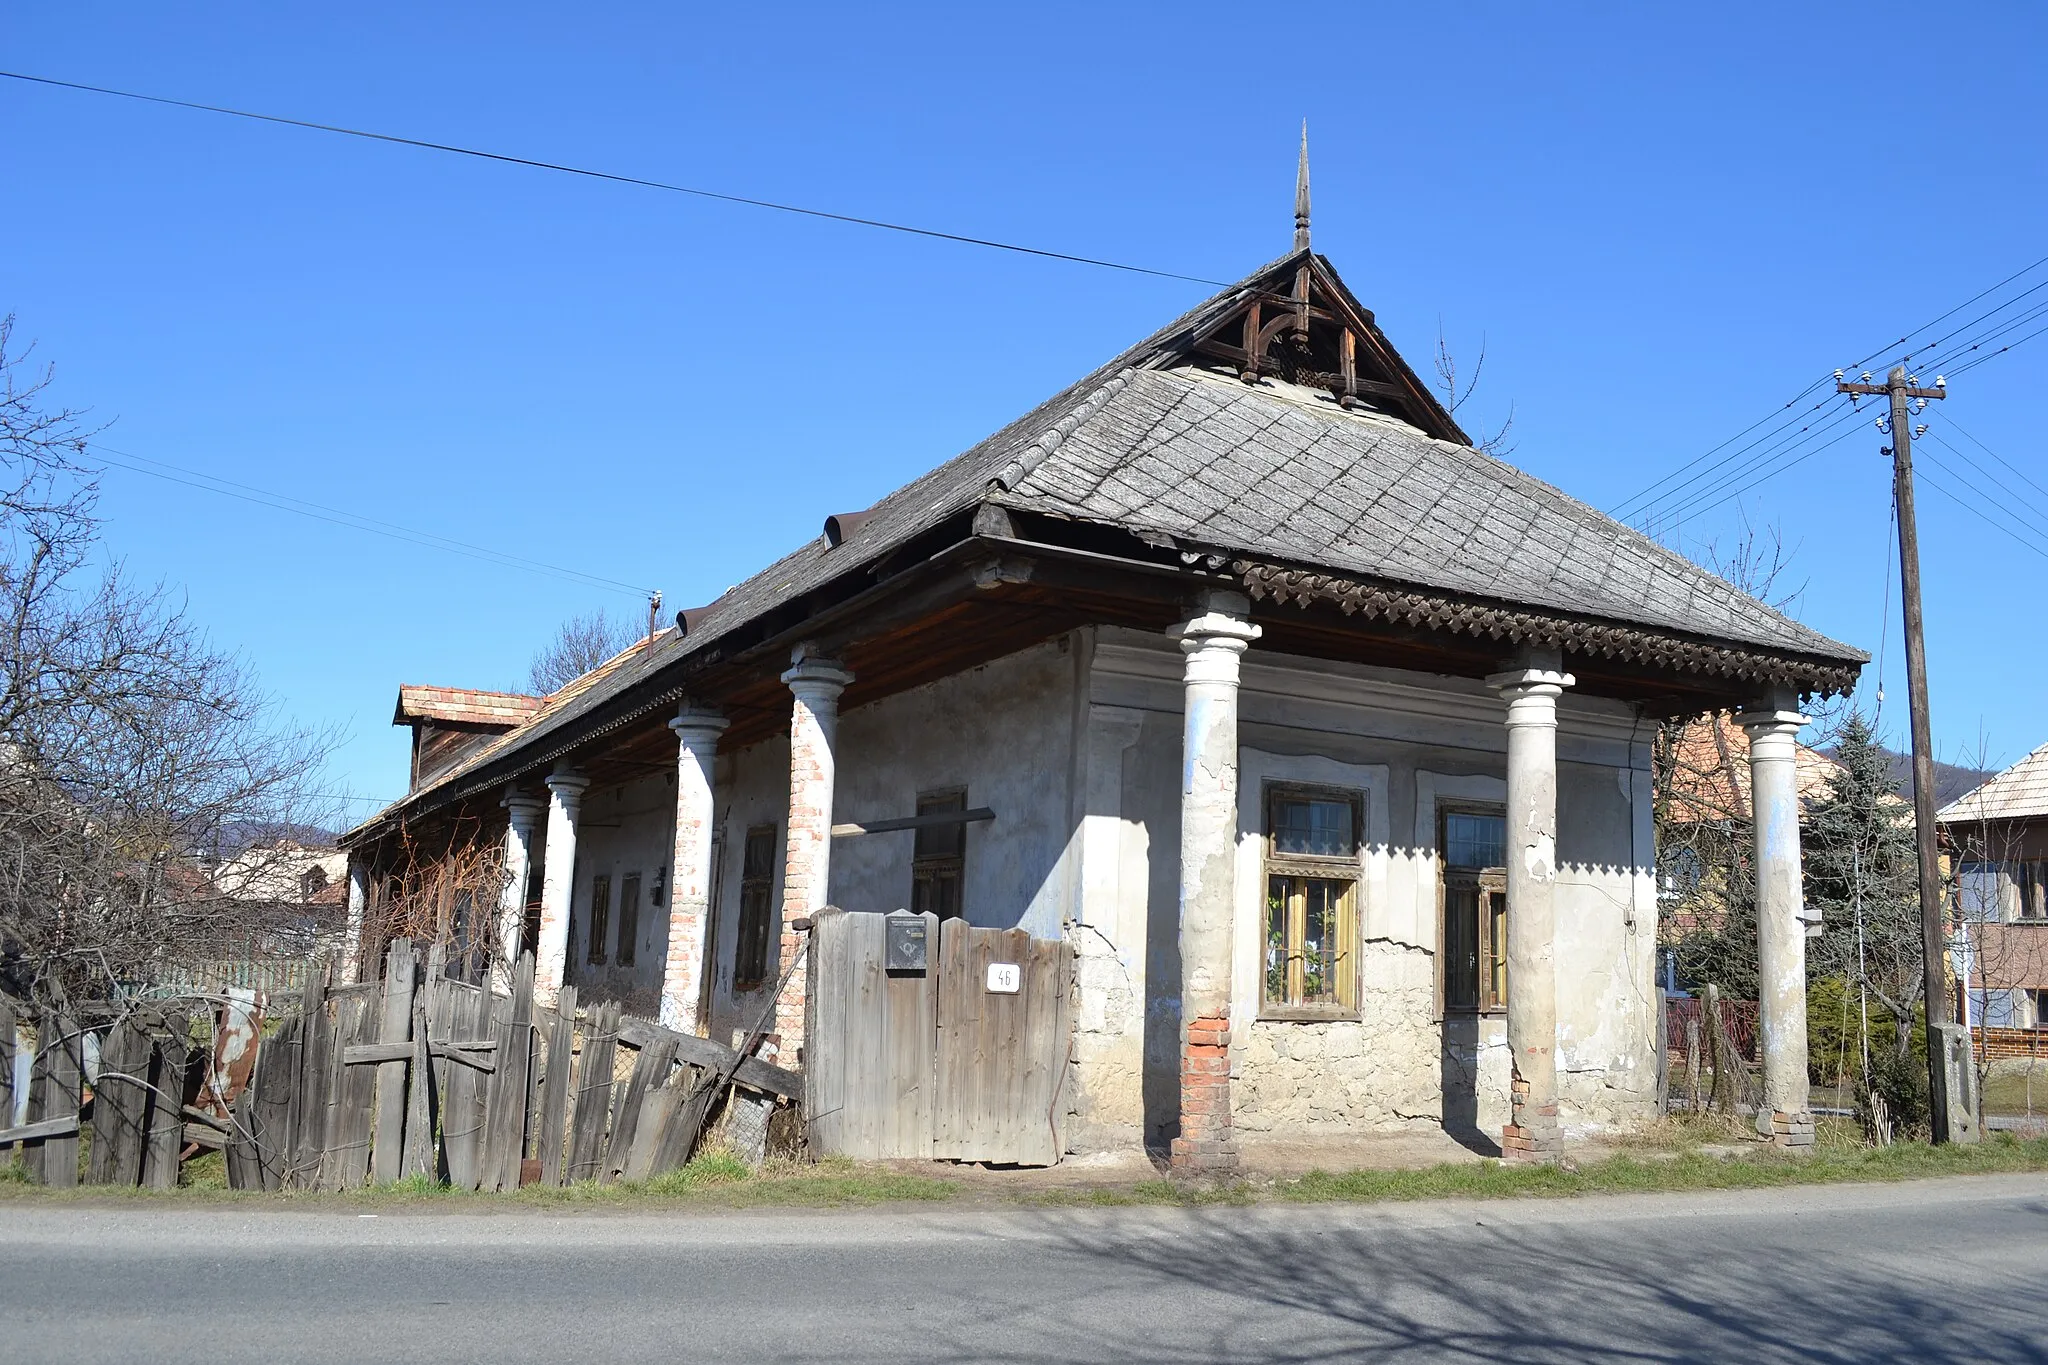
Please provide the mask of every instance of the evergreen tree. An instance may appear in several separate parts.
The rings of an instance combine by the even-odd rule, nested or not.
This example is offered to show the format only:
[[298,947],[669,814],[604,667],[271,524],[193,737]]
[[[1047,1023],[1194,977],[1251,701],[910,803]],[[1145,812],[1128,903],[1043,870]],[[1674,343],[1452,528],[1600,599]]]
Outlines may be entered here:
[[1805,898],[1809,913],[1824,916],[1825,930],[1809,951],[1810,976],[1839,978],[1852,991],[1861,986],[1894,1024],[1893,1053],[1904,1054],[1912,1047],[1912,1020],[1923,990],[1921,928],[1918,901],[1916,846],[1911,810],[1890,775],[1889,758],[1860,714],[1852,714],[1841,731],[1834,756],[1840,767],[1831,777],[1829,793],[1807,807],[1803,832]]

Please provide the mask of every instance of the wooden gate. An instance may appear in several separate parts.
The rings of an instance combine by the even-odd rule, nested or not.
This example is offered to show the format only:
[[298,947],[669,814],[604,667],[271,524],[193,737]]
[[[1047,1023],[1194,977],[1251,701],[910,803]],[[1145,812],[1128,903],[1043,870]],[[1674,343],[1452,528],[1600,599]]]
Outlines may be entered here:
[[1062,941],[1033,939],[1026,931],[988,929],[924,914],[930,969],[918,974],[885,971],[886,915],[828,910],[817,916],[811,940],[805,1070],[808,1135],[813,1152],[863,1159],[923,1158],[1041,1166],[1055,1165],[1063,1149],[1063,1097],[1071,1035],[1071,957]]

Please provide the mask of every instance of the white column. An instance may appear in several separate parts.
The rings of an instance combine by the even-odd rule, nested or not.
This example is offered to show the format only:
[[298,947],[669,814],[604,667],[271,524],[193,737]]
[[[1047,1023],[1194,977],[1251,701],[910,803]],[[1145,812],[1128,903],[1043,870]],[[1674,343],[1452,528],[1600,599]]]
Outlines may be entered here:
[[493,982],[498,988],[510,992],[511,970],[521,951],[530,880],[532,844],[545,803],[536,796],[522,792],[511,787],[501,802],[509,817],[503,856],[504,885],[499,898],[497,922],[497,960],[493,966]]
[[704,959],[708,922],[715,909],[709,904],[714,826],[713,768],[717,743],[728,722],[717,712],[685,704],[669,725],[679,741],[673,856],[669,890],[669,923],[660,1005],[660,1023],[678,1031],[702,1034],[709,1023],[709,976]]
[[1557,699],[1576,680],[1563,670],[1560,650],[1524,650],[1520,666],[1487,679],[1507,702],[1508,757],[1506,837],[1507,889],[1507,1023],[1513,1067],[1510,1121],[1503,1134],[1503,1153],[1510,1160],[1551,1160],[1563,1153],[1556,1074],[1557,1000],[1555,968],[1557,791],[1556,747]]
[[1181,797],[1179,926],[1182,978],[1181,1124],[1170,1150],[1174,1169],[1192,1174],[1228,1171],[1237,1165],[1230,1083],[1230,1023],[1236,851],[1238,831],[1238,698],[1241,654],[1262,632],[1248,621],[1249,601],[1236,592],[1211,592],[1196,615],[1173,630],[1185,654],[1183,780]]
[[363,940],[366,925],[369,894],[369,870],[366,854],[360,850],[353,850],[348,861],[348,883],[344,930],[345,936],[341,976],[348,983],[362,982]]
[[781,676],[793,694],[790,740],[790,782],[779,960],[781,972],[789,973],[789,984],[778,998],[776,1016],[782,1065],[795,1065],[802,1047],[807,987],[802,955],[804,939],[789,927],[796,919],[816,915],[827,903],[836,760],[835,750],[839,697],[854,676],[835,660],[816,657],[808,646],[799,646],[793,653],[792,667]]
[[1749,736],[1758,941],[1759,1025],[1764,1095],[1756,1119],[1759,1132],[1784,1146],[1809,1146],[1815,1139],[1809,1100],[1804,911],[1796,763],[1796,735],[1807,722],[1790,694],[1779,692],[1735,717]]
[[565,980],[570,909],[576,870],[577,823],[581,798],[590,783],[564,761],[546,780],[550,795],[546,835],[540,921],[536,949],[536,1001],[552,1007]]

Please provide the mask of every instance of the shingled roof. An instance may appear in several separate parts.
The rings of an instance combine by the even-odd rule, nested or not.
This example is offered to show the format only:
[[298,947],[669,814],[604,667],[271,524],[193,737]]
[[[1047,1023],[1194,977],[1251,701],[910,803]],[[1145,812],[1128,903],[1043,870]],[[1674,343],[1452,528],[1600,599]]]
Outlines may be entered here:
[[2048,745],[2043,745],[2016,763],[1938,811],[1937,820],[1942,823],[1966,824],[1981,821],[2002,821],[2048,816]]
[[[818,536],[755,575],[614,664],[602,682],[551,697],[529,723],[479,749],[436,785],[570,726],[578,716],[676,664],[783,602],[860,571],[934,526],[983,502],[1172,539],[1203,550],[1352,575],[1544,612],[1563,612],[1718,644],[1795,654],[1852,670],[1869,656],[1800,625],[1627,526],[1473,447],[1322,257],[1304,249],[1263,266],[963,453],[841,523],[844,536]],[[1311,365],[1285,377],[1226,359],[1247,354],[1227,339],[1264,304],[1277,325],[1290,307],[1307,319],[1313,292],[1316,318],[1344,324],[1346,391]]]

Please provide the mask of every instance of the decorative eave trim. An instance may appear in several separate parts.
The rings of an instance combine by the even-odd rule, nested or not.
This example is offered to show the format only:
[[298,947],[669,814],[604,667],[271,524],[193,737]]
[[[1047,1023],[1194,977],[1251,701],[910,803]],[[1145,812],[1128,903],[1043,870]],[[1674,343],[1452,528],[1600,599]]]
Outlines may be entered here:
[[1483,600],[1237,558],[1232,565],[1252,599],[1304,606],[1319,601],[1337,606],[1342,612],[1411,627],[1564,650],[1580,658],[1610,658],[1640,665],[1758,685],[1790,687],[1803,696],[1824,697],[1849,693],[1859,676],[1861,665],[1827,657],[1717,643],[1632,625],[1519,609]]

